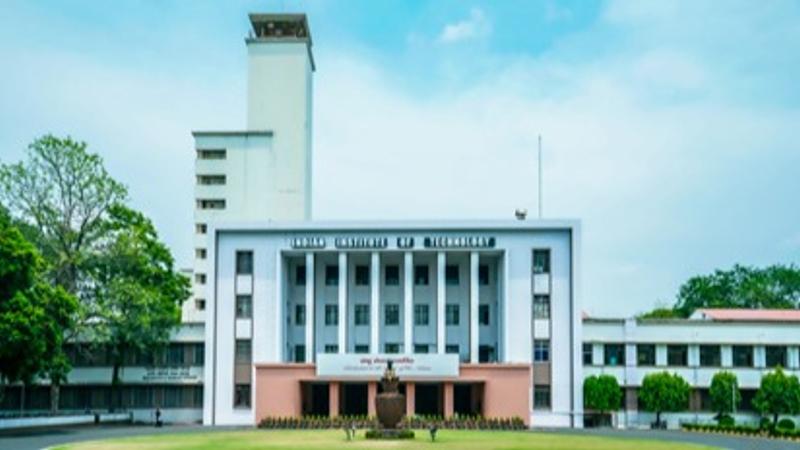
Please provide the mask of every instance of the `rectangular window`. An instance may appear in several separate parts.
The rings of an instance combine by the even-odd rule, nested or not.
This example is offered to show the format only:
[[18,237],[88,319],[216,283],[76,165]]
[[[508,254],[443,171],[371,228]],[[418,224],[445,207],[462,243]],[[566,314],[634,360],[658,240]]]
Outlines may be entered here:
[[368,345],[358,344],[360,345],[355,345],[355,353],[360,354],[364,354],[369,353],[369,347]]
[[197,299],[195,299],[195,305],[196,309],[200,311],[204,311],[206,306],[206,302],[205,299],[199,298]]
[[450,325],[455,326],[459,325],[459,305],[455,304],[446,304],[446,325]]
[[427,326],[429,323],[429,306],[426,304],[418,304],[414,306],[414,324],[418,326]]
[[765,347],[765,359],[766,367],[771,368],[780,366],[785,368],[787,365],[787,346],[770,345]]
[[457,265],[446,265],[445,270],[445,279],[446,285],[451,286],[458,285],[460,281],[459,276],[459,269]]
[[222,149],[197,149],[197,158],[207,160],[221,160],[226,159],[226,150]]
[[332,354],[338,353],[338,345],[336,344],[326,344],[324,348],[325,352],[325,353]]
[[196,226],[196,233],[199,234],[206,234],[207,232],[207,224],[203,223],[197,223]]
[[414,347],[414,353],[421,354],[425,354],[429,353],[429,345],[425,344],[415,344]]
[[237,339],[235,343],[235,362],[238,364],[248,364],[252,362],[251,345],[251,341],[244,339]]
[[719,345],[699,345],[700,361],[700,366],[709,367],[717,367],[721,366],[721,349]]
[[667,362],[669,366],[688,366],[688,345],[667,345]]
[[550,408],[551,404],[551,399],[550,386],[544,385],[535,385],[534,388],[534,408],[545,409]]
[[399,344],[397,343],[385,343],[384,346],[384,353],[389,354],[395,354],[399,353]]
[[414,265],[414,285],[429,285],[429,269],[427,265]]
[[487,264],[479,264],[478,276],[479,280],[479,285],[489,285],[490,282],[489,267]]
[[459,346],[458,344],[447,344],[445,348],[445,352],[451,354],[458,354],[460,353]]
[[326,286],[338,286],[339,278],[339,269],[338,265],[326,265],[325,270],[325,282]]
[[479,345],[479,362],[481,363],[496,362],[495,355],[495,350],[493,346],[487,345]]
[[534,362],[546,362],[550,361],[550,340],[534,340]]
[[622,344],[604,344],[604,364],[608,366],[620,366],[625,365],[625,346]]
[[534,319],[550,319],[550,299],[549,295],[535,295],[534,298],[533,310],[534,312]]
[[194,343],[193,365],[198,366],[204,366],[204,359],[205,343]]
[[299,265],[295,267],[295,286],[306,286],[306,265]]
[[196,259],[200,259],[202,260],[206,259],[207,256],[207,252],[205,248],[196,248],[195,251],[195,255]]
[[593,365],[593,344],[589,343],[585,343],[582,345],[583,365]]
[[245,319],[252,318],[252,295],[236,295],[236,318]]
[[196,274],[195,275],[195,282],[202,285],[206,284],[206,274],[198,273]]
[[385,325],[389,326],[390,325],[399,325],[399,304],[385,304],[384,316],[385,314],[384,321]]
[[334,304],[326,304],[325,307],[325,326],[333,326],[338,325],[338,305]]
[[636,344],[637,358],[637,366],[656,366],[656,344]]
[[736,345],[732,347],[733,365],[735,367],[753,367],[753,346]]
[[294,362],[296,363],[300,363],[305,362],[306,356],[305,345],[301,344],[297,344],[299,345],[295,345],[294,352]]
[[550,251],[546,249],[536,249],[533,253],[533,272],[536,274],[546,273],[550,273]]
[[167,349],[167,366],[180,366],[184,365],[184,348],[182,344],[170,344]]
[[249,408],[251,403],[250,384],[236,384],[235,386],[234,407],[239,408]]
[[490,325],[490,309],[488,304],[479,305],[479,324],[486,326]]
[[226,175],[197,175],[196,180],[198,185],[226,185]]
[[395,286],[399,285],[399,265],[386,265],[384,271],[385,285],[390,286]]
[[301,326],[306,324],[306,312],[305,305],[299,304],[295,306],[295,325]]
[[355,285],[360,286],[366,286],[370,284],[370,267],[365,265],[357,265],[355,268]]
[[218,210],[225,209],[226,205],[226,201],[223,199],[197,199],[196,204],[197,208],[203,210]]
[[369,325],[370,306],[365,304],[356,304],[355,307],[355,326],[364,326]]
[[236,251],[236,275],[252,275],[253,271],[253,251]]

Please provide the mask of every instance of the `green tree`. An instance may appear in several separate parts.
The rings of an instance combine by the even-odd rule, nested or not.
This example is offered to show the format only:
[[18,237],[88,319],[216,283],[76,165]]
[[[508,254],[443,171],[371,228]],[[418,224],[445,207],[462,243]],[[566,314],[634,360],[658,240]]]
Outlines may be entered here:
[[661,426],[661,414],[664,412],[678,412],[686,410],[689,404],[690,386],[680,375],[667,372],[662,372],[658,373],[652,373],[645,376],[639,393],[639,398],[642,403],[644,410],[656,413],[656,425]]
[[665,319],[682,318],[679,314],[671,308],[667,307],[660,307],[639,315],[638,318],[643,319]]
[[622,392],[615,376],[605,374],[588,376],[584,381],[584,407],[589,410],[593,410],[601,414],[602,417],[606,417],[609,412],[616,411],[621,408],[622,400]]
[[727,415],[732,414],[741,401],[741,394],[739,390],[737,377],[734,373],[726,371],[716,372],[712,379],[709,391],[710,400],[713,409],[718,415],[718,420]]
[[766,374],[762,377],[760,387],[753,400],[753,404],[762,415],[772,415],[773,419],[773,426],[777,425],[780,414],[787,414],[791,415],[800,413],[800,383],[797,376],[793,375],[787,376],[779,366],[775,371]]
[[94,330],[95,340],[109,350],[113,369],[112,374],[113,406],[119,405],[120,368],[129,356],[142,352],[152,352],[168,342],[171,330],[180,323],[180,306],[190,295],[190,283],[188,278],[176,271],[173,258],[167,247],[159,240],[155,227],[145,216],[122,205],[115,205],[109,209],[109,219],[103,232],[104,237],[97,247],[90,263],[94,298],[100,320]]

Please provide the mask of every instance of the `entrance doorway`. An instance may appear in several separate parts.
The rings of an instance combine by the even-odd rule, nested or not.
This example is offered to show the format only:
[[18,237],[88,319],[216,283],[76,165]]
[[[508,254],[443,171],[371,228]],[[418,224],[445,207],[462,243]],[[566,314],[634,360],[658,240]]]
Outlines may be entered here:
[[367,415],[368,411],[368,383],[342,383],[340,386],[340,393],[339,414],[347,416],[362,415]]
[[483,383],[457,383],[453,385],[454,395],[454,414],[476,416],[482,415],[483,405]]
[[328,383],[301,383],[302,395],[302,415],[328,416],[330,412],[329,393],[330,391]]
[[444,410],[443,385],[440,383],[417,383],[415,386],[415,414],[420,415],[428,415],[443,416]]

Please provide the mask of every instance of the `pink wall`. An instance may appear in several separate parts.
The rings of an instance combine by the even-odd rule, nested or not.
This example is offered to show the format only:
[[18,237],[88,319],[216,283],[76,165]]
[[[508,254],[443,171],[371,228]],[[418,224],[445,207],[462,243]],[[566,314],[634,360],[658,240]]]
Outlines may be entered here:
[[316,376],[314,364],[256,364],[255,369],[256,374],[255,385],[255,417],[257,425],[265,417],[275,417],[298,416],[302,414],[302,398],[300,380],[313,380]]
[[483,414],[487,417],[500,417],[507,418],[516,416],[522,418],[526,425],[530,426],[531,396],[531,366],[524,364],[461,364],[460,369],[460,376],[458,381],[484,381],[484,393]]

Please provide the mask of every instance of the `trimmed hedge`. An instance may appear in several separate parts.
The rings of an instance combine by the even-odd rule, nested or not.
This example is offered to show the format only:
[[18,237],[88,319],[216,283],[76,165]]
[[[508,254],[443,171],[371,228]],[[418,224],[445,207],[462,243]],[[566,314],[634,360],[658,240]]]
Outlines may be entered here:
[[800,430],[786,429],[779,427],[774,428],[768,427],[761,427],[749,425],[744,425],[724,426],[713,424],[703,424],[681,423],[682,430],[689,431],[730,434],[750,436],[755,436],[779,438],[800,440]]
[[[424,429],[432,426],[441,429],[470,429],[493,430],[523,430],[528,428],[520,417],[506,418],[488,418],[480,416],[465,416],[456,415],[446,419],[439,416],[418,416],[404,417],[399,427],[407,429]],[[258,424],[258,428],[271,429],[334,429],[348,427],[354,427],[360,429],[370,429],[378,427],[378,420],[372,416],[338,416],[333,418],[326,416],[304,416],[300,417],[266,417]]]

